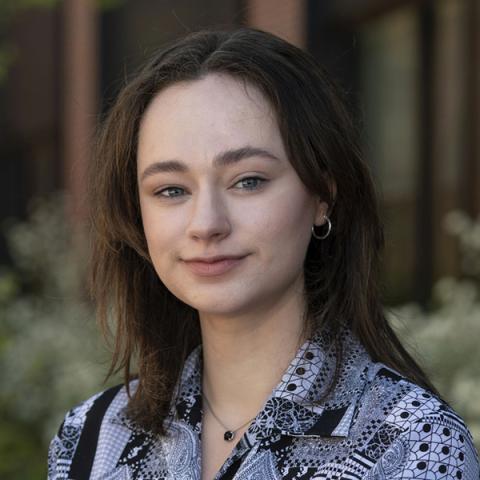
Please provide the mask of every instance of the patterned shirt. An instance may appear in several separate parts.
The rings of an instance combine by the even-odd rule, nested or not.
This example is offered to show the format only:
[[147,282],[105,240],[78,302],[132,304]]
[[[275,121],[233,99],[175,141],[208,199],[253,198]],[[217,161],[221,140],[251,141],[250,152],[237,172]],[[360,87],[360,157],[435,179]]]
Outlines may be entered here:
[[[335,388],[321,401],[334,374],[336,361],[334,343],[327,333],[318,333],[301,347],[277,386],[217,474],[215,480],[334,479],[342,480],[447,479],[479,480],[478,456],[470,434],[461,418],[446,404],[424,389],[414,384],[383,364],[373,362],[363,346],[349,330],[342,333],[344,359]],[[194,480],[201,478],[201,433],[202,411],[201,380],[201,346],[187,358],[168,420],[168,435],[156,436],[132,423],[124,412],[128,398],[124,387],[118,386],[96,395],[70,411],[52,442],[49,451],[49,480],[151,480],[156,479]]]

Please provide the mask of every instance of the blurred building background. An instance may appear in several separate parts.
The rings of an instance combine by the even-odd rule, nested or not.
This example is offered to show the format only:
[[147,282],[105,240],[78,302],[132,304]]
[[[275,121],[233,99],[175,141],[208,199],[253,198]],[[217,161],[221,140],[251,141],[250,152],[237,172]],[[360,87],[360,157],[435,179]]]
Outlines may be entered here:
[[[254,26],[274,33],[312,52],[344,87],[363,131],[365,154],[375,176],[380,196],[387,241],[384,268],[387,301],[391,306],[412,302],[436,312],[409,312],[415,333],[425,347],[428,365],[440,389],[467,420],[478,441],[480,437],[480,356],[477,344],[480,333],[480,225],[466,222],[480,214],[480,1],[467,0],[0,0],[0,223],[13,218],[30,221],[10,235],[0,236],[0,367],[2,374],[0,405],[0,458],[11,459],[0,464],[0,478],[10,479],[42,478],[46,444],[65,409],[94,392],[107,368],[94,362],[95,334],[85,328],[92,313],[83,301],[74,300],[80,274],[72,255],[66,225],[82,225],[87,209],[85,176],[96,126],[127,78],[158,46],[184,33],[204,27]],[[30,200],[63,190],[70,194],[66,219],[53,212],[52,205],[32,217],[28,214]],[[450,223],[463,242],[444,229],[444,217],[453,209],[467,214]],[[437,281],[450,277],[464,278],[467,270],[475,264],[466,276],[477,283],[467,285]],[[436,292],[444,296],[440,303],[434,300]]]
[[[458,271],[458,256],[454,243],[441,228],[441,220],[447,211],[458,207],[474,216],[480,209],[480,4],[477,0],[207,0],[75,0],[31,2],[24,0],[10,8],[8,24],[3,22],[4,57],[9,62],[0,89],[0,218],[24,216],[30,198],[63,188],[74,196],[72,218],[81,218],[85,211],[85,173],[93,132],[101,115],[112,101],[128,74],[159,45],[185,32],[205,26],[227,27],[246,24],[269,30],[311,51],[350,92],[351,103],[363,125],[366,156],[372,167],[381,191],[388,246],[385,261],[385,276],[389,301],[395,303],[411,299],[424,303],[428,301],[432,285],[439,276]],[[4,261],[8,254],[2,243],[0,257]]]

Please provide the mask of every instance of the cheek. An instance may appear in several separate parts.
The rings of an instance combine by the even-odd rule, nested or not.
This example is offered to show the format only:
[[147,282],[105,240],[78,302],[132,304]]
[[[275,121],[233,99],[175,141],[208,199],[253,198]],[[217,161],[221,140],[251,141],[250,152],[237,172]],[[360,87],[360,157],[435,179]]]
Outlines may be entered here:
[[305,239],[309,239],[312,220],[312,204],[310,198],[300,189],[293,191],[288,191],[275,197],[271,203],[272,207],[266,213],[267,216],[264,227],[270,236],[274,236],[281,243],[290,243],[295,244],[300,241],[299,248]]
[[154,263],[155,268],[156,266],[156,262],[161,258],[162,254],[168,252],[171,246],[175,244],[175,236],[176,228],[175,219],[159,214],[158,210],[154,208],[150,208],[148,204],[141,205],[142,219],[144,231],[150,256]]
[[249,229],[254,237],[254,244],[256,243],[268,270],[274,272],[274,276],[282,278],[286,275],[296,274],[302,268],[308,245],[311,239],[312,211],[312,205],[308,196],[297,191],[293,192],[289,190],[275,197],[265,208],[253,211],[249,217]]
[[145,235],[149,254],[154,268],[159,278],[166,287],[172,294],[185,301],[182,297],[182,282],[177,278],[176,259],[175,255],[179,237],[175,230],[175,226],[170,223],[166,223],[164,218],[163,221],[156,216],[149,217],[147,213],[143,217]]

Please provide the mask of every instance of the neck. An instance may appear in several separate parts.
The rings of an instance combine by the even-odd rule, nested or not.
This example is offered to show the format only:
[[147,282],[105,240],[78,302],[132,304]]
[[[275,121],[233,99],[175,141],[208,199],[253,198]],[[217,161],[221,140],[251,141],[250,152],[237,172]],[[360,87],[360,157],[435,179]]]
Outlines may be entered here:
[[276,303],[274,311],[259,311],[229,319],[200,315],[203,346],[203,391],[215,413],[228,425],[239,425],[249,418],[255,416],[279,381],[303,341],[304,309],[298,300],[293,299],[280,307]]

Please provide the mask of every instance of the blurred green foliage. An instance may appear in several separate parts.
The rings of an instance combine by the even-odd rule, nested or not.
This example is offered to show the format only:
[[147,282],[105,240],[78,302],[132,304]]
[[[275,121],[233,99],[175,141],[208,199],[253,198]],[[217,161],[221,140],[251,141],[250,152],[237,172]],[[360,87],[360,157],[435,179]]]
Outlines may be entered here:
[[6,236],[14,267],[0,269],[0,370],[2,374],[0,391],[0,479],[8,480],[46,478],[46,455],[48,444],[61,422],[66,411],[83,399],[105,387],[103,381],[109,357],[97,333],[92,305],[86,297],[84,285],[86,258],[84,234],[73,231],[66,222],[64,196],[56,195],[35,204],[27,221],[10,225]]

